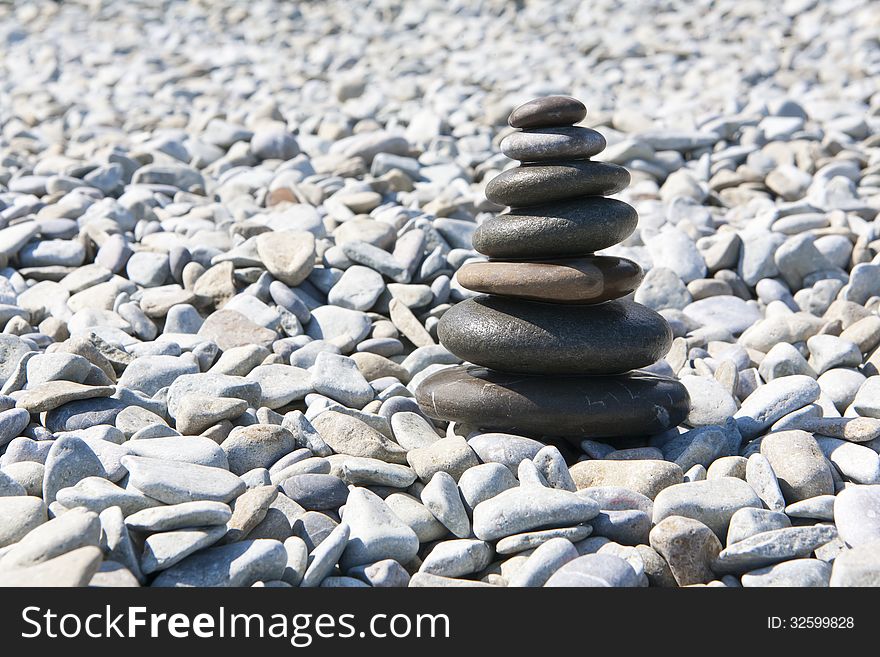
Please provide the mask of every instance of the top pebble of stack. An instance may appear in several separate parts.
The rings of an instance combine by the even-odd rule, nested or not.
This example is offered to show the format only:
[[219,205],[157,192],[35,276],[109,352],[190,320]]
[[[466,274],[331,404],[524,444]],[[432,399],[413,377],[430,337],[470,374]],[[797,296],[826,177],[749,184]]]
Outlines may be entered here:
[[511,127],[523,129],[545,127],[573,125],[584,119],[587,113],[585,105],[576,99],[568,96],[549,96],[530,101],[516,108],[509,116],[508,122]]

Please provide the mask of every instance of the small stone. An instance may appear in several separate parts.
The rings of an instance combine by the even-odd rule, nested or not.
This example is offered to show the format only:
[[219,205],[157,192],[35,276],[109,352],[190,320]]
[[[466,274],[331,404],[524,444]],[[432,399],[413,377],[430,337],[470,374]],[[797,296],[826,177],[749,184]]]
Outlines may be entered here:
[[483,570],[489,565],[493,555],[493,551],[489,544],[481,540],[469,539],[455,539],[437,543],[425,557],[420,567],[419,572],[449,577],[460,577]]
[[720,553],[713,567],[716,572],[743,572],[796,558],[808,556],[818,547],[832,540],[838,534],[833,526],[817,525],[813,526],[784,528],[760,533],[730,545]]
[[667,562],[679,586],[710,582],[714,577],[711,566],[723,547],[718,538],[709,527],[699,521],[679,516],[668,516],[650,530],[650,544]]
[[607,554],[587,554],[569,561],[553,574],[546,583],[545,587],[640,587],[640,578],[629,564],[621,558]]
[[819,444],[809,433],[799,430],[790,430],[770,434],[761,440],[760,453],[765,456],[777,477],[781,491],[788,504],[820,495],[833,494],[834,486],[832,478]]
[[673,485],[660,492],[654,501],[654,513],[653,517],[655,524],[670,516],[682,516],[700,521],[712,529],[719,538],[724,538],[728,531],[728,526],[731,518],[736,511],[745,507],[762,508],[761,501],[749,485],[742,480],[731,478],[724,478],[715,480],[698,481]]
[[471,524],[461,499],[455,480],[447,473],[439,470],[423,488],[421,494],[421,500],[425,507],[446,527],[456,536],[460,538],[467,538],[471,533]]
[[190,556],[160,574],[151,584],[155,587],[202,587],[209,586],[240,587],[249,586],[258,581],[269,581],[279,579],[283,573],[287,563],[287,555],[282,544],[276,540],[259,539],[244,541],[227,545],[205,549]]
[[167,504],[205,500],[221,502],[228,502],[242,493],[246,488],[243,481],[230,472],[219,468],[181,462],[134,456],[124,456],[121,461],[130,474],[129,483],[146,494]]
[[570,526],[591,520],[599,513],[598,504],[589,499],[567,491],[546,488],[526,487],[519,487],[507,490],[477,505],[473,512],[474,534],[483,540],[492,540],[535,529]]
[[228,505],[220,502],[206,501],[195,501],[143,509],[125,517],[125,524],[132,530],[145,532],[158,532],[169,531],[189,527],[199,527],[223,525],[232,517],[232,511]]
[[779,511],[785,508],[785,501],[776,476],[770,463],[766,457],[759,453],[750,454],[747,462],[745,479],[762,500],[767,508],[773,511]]

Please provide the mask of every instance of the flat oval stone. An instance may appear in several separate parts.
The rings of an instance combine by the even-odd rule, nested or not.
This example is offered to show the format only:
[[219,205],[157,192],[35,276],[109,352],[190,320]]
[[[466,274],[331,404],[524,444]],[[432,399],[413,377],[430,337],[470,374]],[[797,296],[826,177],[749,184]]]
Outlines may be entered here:
[[648,435],[662,432],[682,422],[688,413],[688,396],[685,388],[676,380],[643,372],[604,377],[582,376],[543,377],[501,373],[475,366],[457,366],[444,369],[426,378],[416,390],[416,398],[423,411],[431,417],[452,420],[491,431],[505,431],[538,436],[549,435],[603,438]]
[[622,297],[634,291],[644,276],[639,264],[627,259],[609,256],[586,256],[543,262],[509,262],[501,261],[475,262],[464,265],[457,273],[458,282],[464,287],[479,292],[545,302],[579,304],[594,304]]
[[575,198],[583,196],[608,196],[623,190],[630,183],[630,174],[626,169],[614,164],[584,160],[550,164],[535,164],[525,165],[504,171],[487,184],[485,192],[489,200],[500,205],[519,207],[544,204],[549,202]]
[[490,296],[481,296],[458,303],[444,314],[438,325],[438,334],[445,347],[464,360],[500,371],[534,374],[616,374],[652,364],[668,353],[672,339],[671,331],[662,316],[647,308],[629,301],[617,300],[594,306],[569,306]]
[[572,200],[544,204],[521,209],[514,209],[507,213],[488,219],[478,226],[473,236],[473,247],[481,253],[494,258],[532,258],[574,256],[594,252],[614,245],[626,239],[636,228],[638,221],[637,211],[627,203],[614,199],[599,197],[587,197]]
[[547,127],[539,129],[515,132],[508,135],[501,141],[500,146],[503,154],[509,158],[526,162],[535,162],[556,161],[566,159],[586,159],[601,152],[606,146],[606,139],[597,131],[582,127]]
[[571,125],[580,121],[586,116],[587,110],[583,103],[572,97],[560,95],[552,95],[531,100],[515,108],[509,116],[508,122],[511,127],[518,128],[531,128],[547,126],[560,126]]

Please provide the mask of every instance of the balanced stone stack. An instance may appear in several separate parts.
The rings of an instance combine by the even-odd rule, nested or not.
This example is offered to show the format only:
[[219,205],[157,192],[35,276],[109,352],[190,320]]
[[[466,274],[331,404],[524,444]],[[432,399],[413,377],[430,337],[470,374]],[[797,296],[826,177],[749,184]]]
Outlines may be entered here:
[[481,429],[534,435],[613,439],[646,436],[674,427],[686,418],[689,402],[687,391],[677,380],[641,370],[661,359],[668,352],[673,336],[663,316],[627,298],[640,283],[644,273],[634,261],[594,253],[621,242],[636,229],[637,213],[629,204],[606,197],[625,188],[631,177],[624,167],[588,159],[605,149],[605,140],[599,132],[574,125],[586,117],[586,106],[571,97],[553,96],[533,100],[513,110],[508,123],[519,130],[501,141],[502,152],[523,164],[500,174],[486,186],[488,199],[512,210],[482,223],[474,234],[473,247],[491,259],[466,265],[457,272],[461,286],[485,294],[461,302],[445,313],[437,328],[442,345],[470,364],[444,369],[425,379],[417,391],[418,402],[427,415]]

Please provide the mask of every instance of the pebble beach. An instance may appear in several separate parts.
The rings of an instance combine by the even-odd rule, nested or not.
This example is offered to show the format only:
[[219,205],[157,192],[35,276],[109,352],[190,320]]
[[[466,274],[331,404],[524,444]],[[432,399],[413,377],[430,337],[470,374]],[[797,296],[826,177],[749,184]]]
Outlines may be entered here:
[[880,587],[880,6],[868,0],[666,2],[633,0],[281,2],[87,0],[0,4],[0,586],[306,587]]

